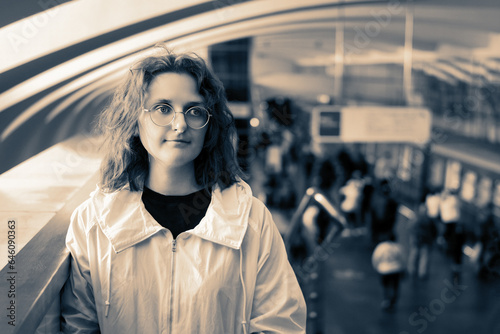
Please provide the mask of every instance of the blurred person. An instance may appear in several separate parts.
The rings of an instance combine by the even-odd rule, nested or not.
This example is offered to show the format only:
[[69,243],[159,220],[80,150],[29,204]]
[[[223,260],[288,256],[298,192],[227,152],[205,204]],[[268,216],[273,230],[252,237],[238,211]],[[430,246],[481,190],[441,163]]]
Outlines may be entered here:
[[266,130],[262,130],[257,137],[258,137],[258,140],[256,144],[256,150],[260,152],[260,151],[264,151],[266,150],[268,146],[272,144],[271,138],[269,134]]
[[444,231],[443,235],[446,247],[446,253],[451,262],[452,279],[459,279],[462,265],[462,248],[465,242],[465,233],[463,224],[461,222],[461,206],[460,201],[457,195],[458,191],[457,189],[445,189],[441,195],[440,208],[439,207],[441,220],[444,225]]
[[398,204],[392,197],[390,186],[388,180],[382,180],[379,184],[379,186],[375,188],[371,202],[370,212],[371,220],[371,230],[372,244],[375,245],[381,241],[390,239],[394,237],[394,227],[396,222],[397,214]]
[[310,182],[312,175],[313,177],[313,169],[316,158],[314,154],[308,146],[307,146],[303,148],[303,152],[302,153],[303,157],[302,159],[306,182]]
[[425,200],[425,204],[427,215],[430,219],[434,220],[435,224],[436,222],[437,224],[440,217],[440,211],[441,195],[439,190],[437,189],[433,189],[426,195]]
[[398,301],[400,280],[404,276],[406,265],[402,246],[397,242],[395,236],[392,235],[385,240],[382,240],[375,248],[372,254],[372,265],[379,275],[383,291],[383,299],[381,305],[382,310],[387,311],[392,311]]
[[338,179],[339,177],[340,184],[344,184],[350,179],[352,174],[356,169],[356,165],[351,156],[349,152],[345,149],[341,149],[338,153],[335,160],[339,167],[339,174]]
[[223,86],[207,67],[202,59],[193,54],[174,54],[164,48],[146,57],[133,66],[126,80],[116,92],[110,106],[101,116],[101,124],[106,140],[105,151],[98,188],[74,211],[65,243],[71,254],[71,270],[61,297],[61,328],[63,333],[238,333],[305,333],[306,307],[299,285],[288,261],[283,242],[267,208],[253,196],[250,188],[241,178],[232,141],[235,135],[234,119],[228,108]]
[[352,173],[351,177],[344,186],[339,189],[339,193],[342,195],[343,199],[340,205],[341,210],[345,215],[353,231],[359,227],[360,227],[361,214],[360,209],[363,193],[364,183],[361,177],[361,171],[356,170]]
[[481,246],[478,258],[478,273],[481,278],[487,278],[491,273],[495,258],[500,258],[500,232],[496,225],[494,211],[494,204],[490,202],[485,208],[480,221],[479,230],[479,241]]
[[318,187],[323,191],[327,191],[332,188],[337,178],[337,172],[333,163],[329,157],[326,157],[321,160],[317,162],[319,167],[316,174],[317,178],[315,182]]
[[393,177],[394,173],[392,165],[392,155],[390,151],[385,151],[382,156],[381,156],[376,160],[373,173],[374,173],[375,178],[379,180],[385,180],[389,179]]
[[442,226],[440,218],[441,191],[436,188],[432,188],[427,194],[425,198],[425,203],[427,215],[433,222],[438,229],[438,233],[439,238],[437,243],[442,246],[444,242],[442,235],[442,233],[439,229]]
[[296,205],[296,193],[293,181],[292,180],[293,176],[289,175],[285,175],[281,181],[281,187],[277,190],[278,194],[279,202],[279,209],[294,209]]
[[415,221],[411,224],[410,231],[410,249],[408,263],[408,272],[410,276],[419,278],[420,279],[427,279],[429,274],[429,260],[432,247],[437,235],[437,228],[433,220],[429,217],[425,203],[421,203],[418,208],[418,212]]
[[[319,169],[317,172],[315,184],[323,193],[324,195],[329,197],[329,201],[334,199],[330,195],[337,179],[337,174],[335,166],[329,158],[325,157],[319,164]],[[323,209],[318,207],[317,214],[315,218],[316,224],[318,231],[318,244],[321,244],[327,234],[330,223],[330,217],[328,213]]]
[[361,223],[364,227],[371,226],[371,219],[370,212],[371,202],[374,190],[375,189],[373,183],[373,177],[369,174],[365,174],[363,177],[363,187],[361,199],[360,208]]

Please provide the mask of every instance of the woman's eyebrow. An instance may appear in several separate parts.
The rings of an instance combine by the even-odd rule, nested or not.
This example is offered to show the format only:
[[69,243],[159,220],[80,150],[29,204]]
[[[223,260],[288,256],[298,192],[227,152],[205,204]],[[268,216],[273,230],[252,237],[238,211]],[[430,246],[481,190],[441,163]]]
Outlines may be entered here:
[[204,102],[202,101],[192,101],[187,103],[183,106],[186,108],[187,107],[189,108],[195,106],[203,106],[204,104]]
[[158,103],[166,104],[170,104],[171,106],[172,102],[172,101],[167,99],[163,99],[159,98],[161,99],[157,99],[152,103],[155,104],[160,104]]
[[[204,102],[200,100],[198,101],[190,101],[184,104],[183,107],[183,108],[187,108],[195,106],[203,106],[204,104]],[[165,104],[172,105],[175,104],[171,101],[173,100],[165,99],[158,99],[152,104],[158,104],[160,103]]]

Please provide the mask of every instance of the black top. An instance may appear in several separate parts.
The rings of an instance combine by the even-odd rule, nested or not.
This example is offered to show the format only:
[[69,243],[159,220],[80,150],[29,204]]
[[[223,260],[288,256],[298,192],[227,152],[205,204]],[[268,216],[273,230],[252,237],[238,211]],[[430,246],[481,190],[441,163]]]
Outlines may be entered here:
[[144,186],[142,200],[147,210],[159,224],[171,231],[175,239],[182,232],[192,229],[198,225],[201,220],[205,215],[211,200],[211,194],[204,189],[184,196],[167,196],[156,192]]

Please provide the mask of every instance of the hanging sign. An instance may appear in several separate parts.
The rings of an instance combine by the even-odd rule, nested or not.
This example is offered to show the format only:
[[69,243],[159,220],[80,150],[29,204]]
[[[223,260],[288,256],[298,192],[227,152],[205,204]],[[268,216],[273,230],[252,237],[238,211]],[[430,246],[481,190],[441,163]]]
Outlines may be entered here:
[[411,107],[377,106],[321,106],[313,109],[312,116],[312,135],[314,140],[321,143],[352,142],[406,142],[422,144],[426,143],[430,139],[431,131],[431,114],[428,109],[423,108]]

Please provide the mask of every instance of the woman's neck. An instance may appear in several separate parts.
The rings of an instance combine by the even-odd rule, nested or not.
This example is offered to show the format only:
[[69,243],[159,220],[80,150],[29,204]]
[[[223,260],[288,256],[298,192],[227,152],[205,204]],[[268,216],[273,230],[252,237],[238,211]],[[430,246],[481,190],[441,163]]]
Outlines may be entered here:
[[194,171],[194,164],[179,166],[168,166],[162,165],[152,160],[150,163],[149,176],[146,182],[146,186],[156,192],[165,195],[186,195],[192,193],[201,189],[201,187],[196,183]]

